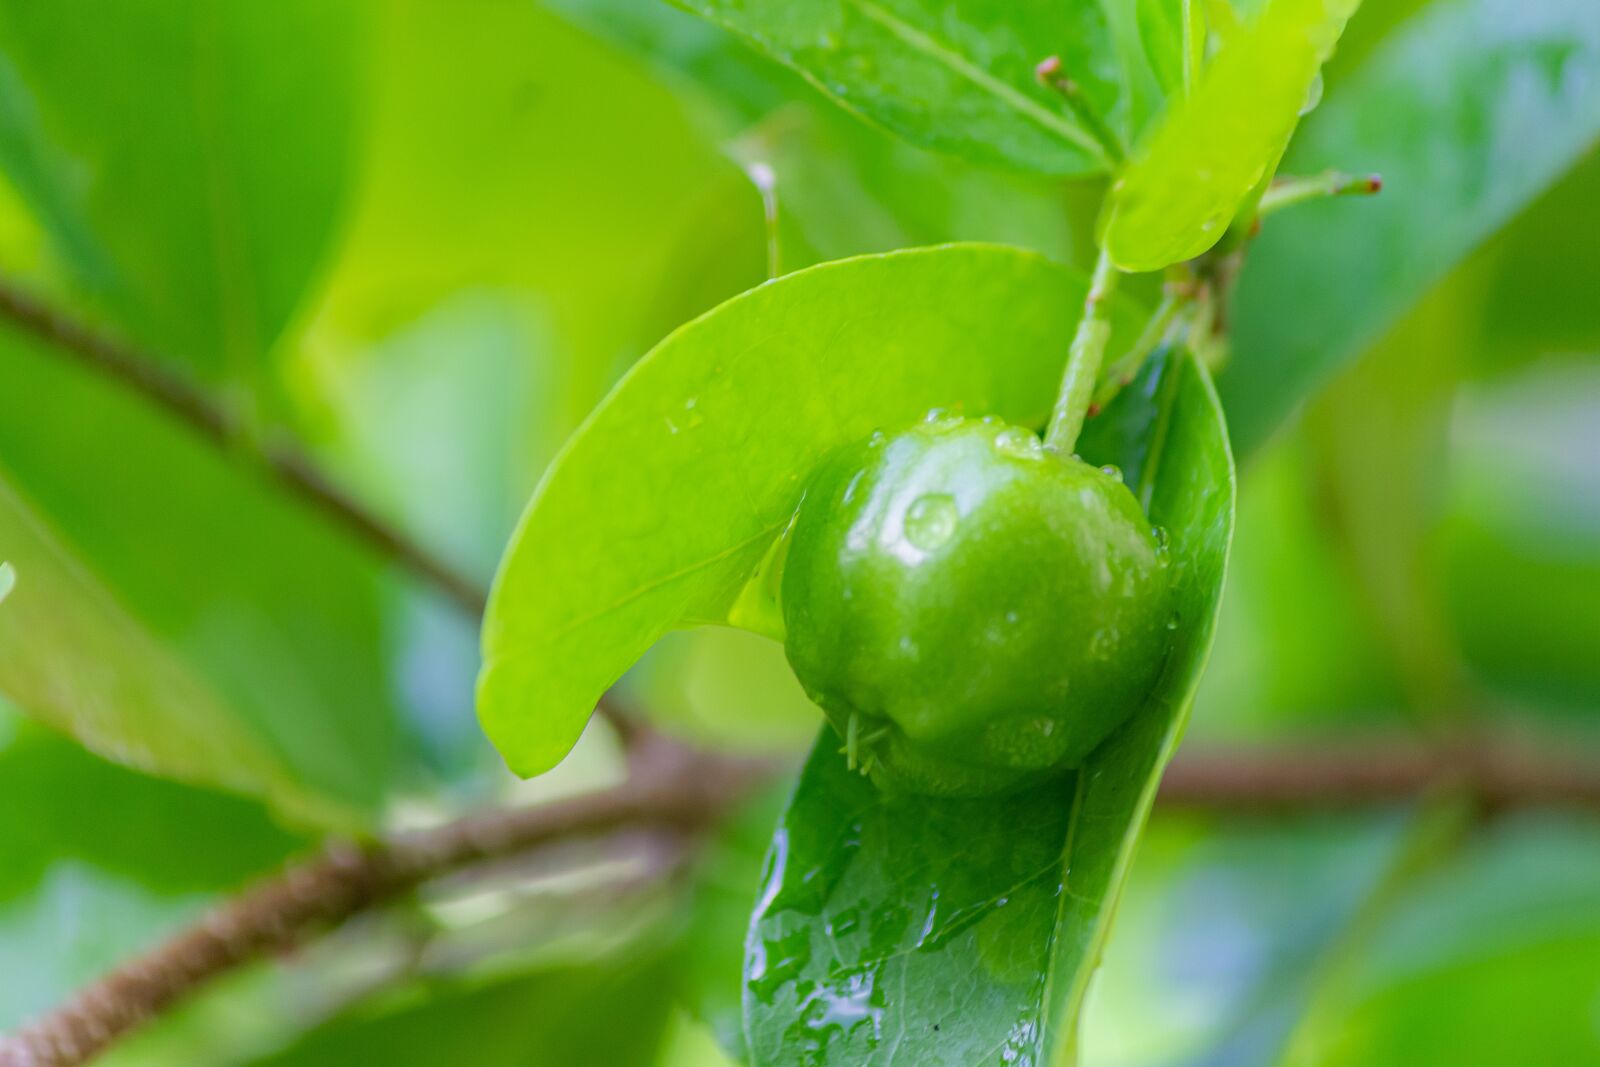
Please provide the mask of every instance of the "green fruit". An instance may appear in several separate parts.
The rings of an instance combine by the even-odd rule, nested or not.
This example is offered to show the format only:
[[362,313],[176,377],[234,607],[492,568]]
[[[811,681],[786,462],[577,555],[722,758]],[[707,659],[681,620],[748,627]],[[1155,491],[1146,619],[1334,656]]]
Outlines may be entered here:
[[787,656],[802,684],[846,739],[847,749],[884,786],[945,796],[992,793],[1077,764],[1148,698],[1167,655],[1171,620],[1165,549],[1118,473],[1046,450],[1035,433],[996,422],[931,417],[928,422],[890,438],[881,434],[832,456],[810,483],[790,534],[781,582]]

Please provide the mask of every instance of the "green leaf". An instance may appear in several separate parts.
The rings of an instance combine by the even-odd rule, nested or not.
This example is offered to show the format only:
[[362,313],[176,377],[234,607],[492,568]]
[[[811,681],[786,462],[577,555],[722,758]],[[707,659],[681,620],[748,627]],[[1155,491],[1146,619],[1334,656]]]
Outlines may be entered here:
[[1554,183],[1600,136],[1600,6],[1563,0],[1464,0],[1435,5],[1404,24],[1344,80],[1298,138],[1287,164],[1298,173],[1336,166],[1375,171],[1384,176],[1384,192],[1370,201],[1312,203],[1270,223],[1252,248],[1236,301],[1233,363],[1222,388],[1241,456],[1253,452],[1302,399],[1376,338],[1453,265]]
[[1199,76],[1206,43],[1206,24],[1203,0],[1136,0],[1137,27],[1146,58],[1168,99],[1180,100],[1190,92]]
[[8,1029],[58,1004],[85,982],[194,917],[216,895],[234,889],[254,875],[274,868],[308,842],[277,827],[259,805],[240,799],[142,776],[95,758],[66,740],[16,719],[0,705],[0,912],[0,935],[6,966],[0,969],[0,1029]]
[[357,6],[296,0],[267,4],[121,0],[66,6],[4,0],[0,12],[0,163],[50,234],[60,258],[76,286],[139,342],[180,359],[209,379],[242,379],[269,349],[288,321],[326,250],[340,212],[358,103],[363,29]]
[[382,615],[386,591],[381,568],[339,529],[116,385],[14,335],[0,333],[0,555],[14,564],[19,582],[0,612],[0,692],[22,711],[71,735],[106,757],[186,781],[265,796],[301,817],[349,825],[358,811],[375,811],[396,777],[396,715]]
[[1111,29],[1099,4],[1077,0],[1026,0],[1005,4],[954,3],[949,0],[676,0],[682,6],[734,32],[806,76],[843,105],[918,144],[975,159],[1056,175],[1082,175],[1107,171],[1109,162],[1099,143],[1059,96],[1035,83],[1034,68],[1042,59],[1059,54],[1067,74],[1079,84],[1086,106],[1114,126],[1123,123],[1126,103]]
[[[737,297],[674,333],[636,365],[574,435],[541,481],[502,562],[485,621],[478,710],[483,726],[513,769],[529,776],[558,763],[578,737],[599,696],[666,631],[682,623],[725,622],[733,600],[797,507],[806,477],[827,451],[881,428],[910,424],[935,405],[1037,424],[1047,414],[1088,279],[1019,249],[984,245],[954,245],[830,263],[780,279]],[[1115,337],[1130,344],[1140,324],[1126,307],[1119,309]]]
[[[760,200],[742,173],[695,124],[687,106],[637,62],[533,3],[473,4],[468,10],[430,0],[399,0],[374,6],[384,46],[373,59],[372,119],[358,200],[299,363],[330,395],[307,404],[318,414],[329,401],[339,409],[344,450],[400,501],[407,525],[487,576],[533,484],[559,444],[632,361],[672,327],[763,279]],[[431,452],[428,466],[394,453],[420,447],[414,430],[388,409],[400,405],[424,421],[429,447],[496,449],[494,471],[451,451]],[[463,472],[477,498],[470,523],[438,503],[439,492],[462,493]],[[470,349],[465,375],[451,360],[457,344]],[[462,424],[449,420],[451,401],[470,414]],[[470,413],[474,402],[490,405],[482,424]]]
[[1443,484],[1444,516],[1429,544],[1442,565],[1449,625],[1480,684],[1520,709],[1566,712],[1566,721],[1593,734],[1596,724],[1593,710],[1600,702],[1600,669],[1592,636],[1600,627],[1600,479],[1594,463],[1593,431],[1600,414],[1600,370],[1592,356],[1569,360],[1544,360],[1521,373],[1470,387],[1457,395],[1452,418],[1452,448]]
[[1117,933],[1097,974],[1083,1018],[1082,1063],[1181,1067],[1272,1067],[1281,1060],[1288,1039],[1313,1000],[1333,956],[1345,949],[1345,939],[1400,858],[1414,819],[1412,812],[1298,815],[1271,819],[1223,819],[1158,812],[1139,847],[1138,861],[1117,910]]
[[848,769],[831,732],[820,739],[774,840],[764,891],[752,920],[746,959],[745,1029],[755,1064],[1071,1063],[1081,1006],[1163,767],[1176,746],[1210,644],[1232,526],[1233,471],[1219,406],[1203,368],[1186,358],[1159,361],[1081,439],[1083,454],[1095,463],[1119,462],[1135,487],[1148,488],[1150,518],[1170,532],[1179,624],[1171,658],[1151,702],[1110,738],[1077,773],[1016,794],[976,800],[893,797]]
[[603,1064],[607,1067],[647,1067],[654,1062],[668,1017],[671,970],[658,958],[556,968],[508,979],[491,977],[417,983],[373,1000],[315,1029],[277,1053],[249,1061],[259,1067],[339,1067],[359,1063],[379,1063],[395,1067],[437,1067],[444,1064],[472,1064],[476,1067],[523,1067],[530,1064]]
[[1220,239],[1247,195],[1275,170],[1318,74],[1359,0],[1272,0],[1256,22],[1224,45],[1190,98],[1177,106],[1160,124],[1115,188],[1103,242],[1116,264],[1126,271],[1150,271],[1200,255]]
[[1592,819],[1544,813],[1523,813],[1482,828],[1456,859],[1420,880],[1372,935],[1370,951],[1354,966],[1336,1012],[1282,1061],[1288,1067],[1409,1067],[1438,1064],[1571,1064],[1595,1062],[1600,1055],[1600,1036],[1594,1027],[1594,965],[1600,954],[1600,836]]

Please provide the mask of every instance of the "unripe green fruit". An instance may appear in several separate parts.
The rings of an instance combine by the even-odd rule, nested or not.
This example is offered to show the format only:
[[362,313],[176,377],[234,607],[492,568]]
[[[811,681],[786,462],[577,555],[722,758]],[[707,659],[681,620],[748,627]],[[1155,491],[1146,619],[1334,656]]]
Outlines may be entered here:
[[1077,764],[1148,698],[1167,655],[1171,617],[1165,549],[1119,474],[1044,449],[1035,433],[1002,423],[935,417],[894,437],[879,434],[830,458],[809,486],[789,537],[781,585],[787,655],[801,683],[847,740],[850,751],[886,787],[945,796],[993,793]]

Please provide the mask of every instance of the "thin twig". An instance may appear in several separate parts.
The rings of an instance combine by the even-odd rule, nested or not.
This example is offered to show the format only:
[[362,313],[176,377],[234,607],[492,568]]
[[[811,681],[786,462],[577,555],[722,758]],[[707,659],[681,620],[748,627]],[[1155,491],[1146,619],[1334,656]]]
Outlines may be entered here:
[[761,765],[693,755],[662,745],[655,766],[640,768],[626,783],[610,790],[526,809],[488,811],[436,828],[399,835],[375,845],[335,844],[218,906],[199,922],[91,984],[64,1005],[0,1041],[0,1067],[73,1067],[87,1062],[135,1028],[179,1002],[216,977],[244,963],[292,947],[309,936],[447,873],[549,843],[601,836],[627,828],[652,828],[694,833],[704,829],[764,772]]
[[48,343],[54,350],[74,358],[81,365],[139,394],[190,428],[208,442],[234,456],[246,455],[260,470],[306,504],[344,528],[383,556],[432,585],[470,615],[482,615],[486,594],[477,585],[335,486],[301,451],[285,441],[270,442],[257,449],[248,448],[237,419],[213,397],[148,354],[92,328],[25,291],[14,282],[0,278],[0,316]]

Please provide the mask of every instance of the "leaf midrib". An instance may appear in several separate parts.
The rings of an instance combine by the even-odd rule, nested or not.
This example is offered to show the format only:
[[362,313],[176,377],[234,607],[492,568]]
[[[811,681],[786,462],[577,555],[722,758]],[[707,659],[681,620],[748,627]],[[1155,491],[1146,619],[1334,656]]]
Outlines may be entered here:
[[1042,128],[1063,138],[1087,153],[1103,167],[1109,169],[1110,163],[1098,142],[1085,131],[1012,86],[974,64],[948,45],[870,0],[845,0],[848,4],[889,31],[906,45],[933,60]]

